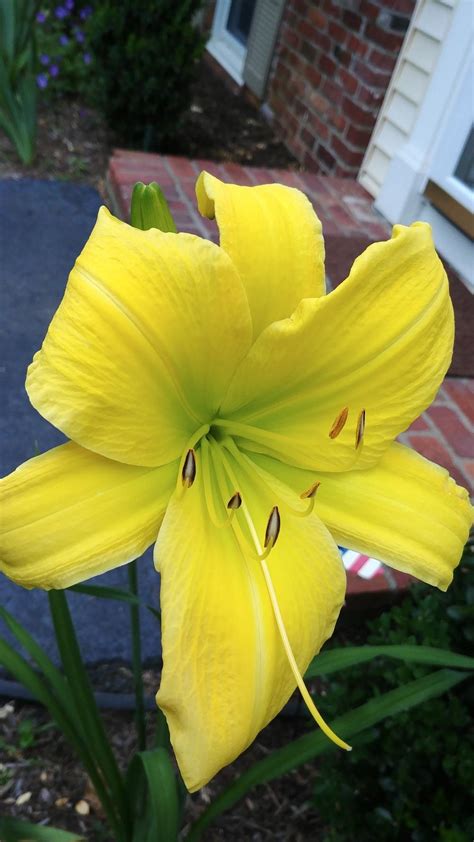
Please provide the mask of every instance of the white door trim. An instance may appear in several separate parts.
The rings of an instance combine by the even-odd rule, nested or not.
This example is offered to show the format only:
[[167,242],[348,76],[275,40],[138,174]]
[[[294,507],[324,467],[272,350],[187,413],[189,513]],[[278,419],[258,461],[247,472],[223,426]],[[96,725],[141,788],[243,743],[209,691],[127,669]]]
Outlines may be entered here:
[[208,51],[237,83],[241,86],[244,84],[243,73],[247,52],[247,48],[231,35],[226,26],[231,5],[231,0],[217,0],[214,16],[211,37],[206,46]]
[[474,290],[474,245],[439,213],[423,196],[424,191],[437,155],[442,155],[440,148],[447,124],[452,117],[451,104],[460,93],[461,87],[465,82],[466,68],[472,67],[473,9],[472,0],[458,0],[451,25],[409,139],[393,158],[375,205],[385,218],[392,222],[410,223],[416,219],[428,221],[432,225],[437,247]]

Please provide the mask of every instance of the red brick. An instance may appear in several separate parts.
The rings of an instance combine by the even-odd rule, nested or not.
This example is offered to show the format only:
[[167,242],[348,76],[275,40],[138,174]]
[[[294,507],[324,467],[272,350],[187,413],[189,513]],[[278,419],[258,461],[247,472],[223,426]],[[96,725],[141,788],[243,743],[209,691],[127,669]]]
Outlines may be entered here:
[[474,381],[471,383],[467,383],[460,380],[448,379],[443,384],[444,389],[452,400],[457,404],[468,420],[474,425]]
[[313,148],[316,141],[316,138],[314,134],[312,134],[308,128],[304,127],[301,131],[301,139],[305,146],[309,149]]
[[449,453],[439,439],[434,435],[427,435],[422,434],[418,435],[408,435],[408,439],[413,449],[420,453],[428,459],[444,467],[459,484],[465,485],[466,480],[461,472],[453,462]]
[[410,586],[415,580],[413,577],[406,573],[396,570],[391,569],[391,574],[395,580],[396,586],[398,590],[404,590],[410,587]]
[[417,419],[410,425],[409,430],[411,432],[418,432],[425,431],[430,429],[429,425],[423,416],[421,416]]
[[183,157],[168,156],[165,160],[166,160],[172,171],[175,174],[181,179],[187,179],[189,178],[195,180],[198,173],[197,169],[191,161]]
[[358,84],[358,79],[354,75],[343,68],[340,68],[338,74],[338,78],[344,89],[347,94],[354,94],[357,88]]
[[333,76],[337,68],[336,64],[329,56],[325,55],[321,55],[319,62],[319,67],[323,73],[330,77]]
[[391,0],[391,11],[396,12],[411,17],[415,7],[416,0]]
[[317,55],[317,51],[315,47],[306,40],[301,43],[301,52],[304,57],[310,62],[314,62]]
[[345,9],[343,13],[342,18],[345,25],[353,32],[359,32],[362,25],[362,20],[361,16],[349,9]]
[[330,108],[330,104],[324,96],[318,91],[313,91],[309,97],[312,108],[319,114],[323,114],[328,112]]
[[364,579],[356,574],[349,571],[347,573],[347,583],[346,592],[348,596],[357,594],[384,591],[390,590],[390,586],[384,575],[376,576],[371,579]]
[[371,111],[360,108],[352,99],[345,97],[343,101],[343,111],[349,118],[352,121],[358,125],[365,126],[373,126],[375,121],[375,114]]
[[319,144],[316,151],[319,159],[321,160],[322,165],[330,171],[334,168],[336,164],[336,160],[334,156],[326,147],[321,144]]
[[313,193],[320,194],[324,196],[330,195],[324,176],[316,175],[311,172],[300,172],[300,177],[304,184],[305,189]]
[[[348,212],[341,206],[336,206],[331,209],[331,213],[333,218],[338,225],[342,226],[346,229],[358,229],[358,224]],[[335,142],[333,142],[333,146],[335,149]],[[338,140],[335,137],[334,141]]]
[[455,411],[446,406],[434,406],[429,409],[428,413],[430,418],[437,426],[455,451],[457,455],[464,457],[474,457],[474,437],[469,429],[459,417]]
[[306,78],[313,88],[317,88],[321,81],[321,74],[312,66],[309,64],[305,70],[304,74]]
[[284,184],[288,186],[295,187],[302,190],[303,184],[299,178],[299,174],[294,171],[290,170],[272,169],[272,173],[276,181],[276,182]]
[[354,167],[342,166],[338,164],[333,172],[335,176],[341,177],[345,179],[348,179],[356,176],[359,168],[358,166]]
[[332,20],[329,22],[329,26],[328,30],[331,37],[335,40],[337,44],[343,45],[347,39],[348,35],[347,30],[338,22]]
[[339,105],[342,101],[344,94],[343,89],[337,84],[331,80],[328,79],[323,82],[321,89],[322,93],[329,101],[333,105]]
[[[384,70],[392,73],[396,60],[396,55],[391,56],[388,52],[375,49],[377,48],[372,48],[368,57],[368,61],[377,69]],[[396,38],[398,42],[393,51],[397,51],[401,45],[402,41],[400,38]],[[397,36],[389,36],[393,38]]]
[[375,108],[379,107],[384,95],[385,91],[376,90],[368,88],[363,85],[361,85],[358,91],[357,96],[357,102],[362,105],[367,105],[368,107]]
[[270,169],[253,167],[247,169],[255,184],[265,184],[272,183],[274,180],[272,172]]
[[317,45],[320,49],[322,53],[329,53],[331,48],[331,41],[327,34],[320,32],[316,31],[313,37],[313,43]]
[[381,8],[368,0],[361,0],[359,7],[360,14],[364,17],[372,20],[376,20],[378,16]]
[[325,30],[327,27],[328,20],[326,15],[320,10],[312,7],[308,11],[308,17],[315,26],[320,30]]
[[364,56],[368,50],[368,45],[364,42],[362,38],[354,34],[349,37],[347,44],[347,49],[354,55]]
[[318,140],[322,140],[327,141],[329,137],[329,130],[327,124],[320,119],[316,115],[311,115],[310,119],[310,123],[312,128],[315,133]]
[[342,134],[347,124],[347,120],[340,112],[340,111],[335,109],[331,112],[330,117],[330,122],[336,129],[336,130]]
[[372,128],[359,128],[353,125],[349,125],[346,134],[346,138],[352,145],[362,149],[365,151],[372,135]]
[[391,79],[391,73],[388,71],[382,71],[373,69],[364,61],[357,61],[354,66],[353,71],[358,78],[367,84],[376,87],[378,87],[385,91]]
[[399,34],[391,33],[374,24],[368,24],[365,28],[365,36],[370,40],[387,50],[395,52],[400,48],[403,39]]
[[313,41],[316,34],[317,34],[317,30],[306,20],[301,20],[298,25],[298,30],[303,36],[311,41]]
[[282,35],[282,41],[288,45],[296,50],[298,48],[300,41],[298,34],[294,30],[287,26],[284,31]]

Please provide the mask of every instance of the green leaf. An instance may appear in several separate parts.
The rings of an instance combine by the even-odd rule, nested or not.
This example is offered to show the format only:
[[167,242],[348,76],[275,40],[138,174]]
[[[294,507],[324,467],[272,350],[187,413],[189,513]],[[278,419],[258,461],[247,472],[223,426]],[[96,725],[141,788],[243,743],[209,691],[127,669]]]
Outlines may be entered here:
[[168,752],[162,747],[142,752],[134,756],[127,772],[127,787],[131,795],[134,813],[133,842],[177,842],[179,831],[181,812],[176,775]]
[[388,657],[414,663],[420,663],[458,669],[474,669],[474,658],[469,657],[438,648],[414,645],[383,645],[376,646],[343,647],[321,653],[312,660],[305,674],[305,678],[309,679],[322,675],[327,675],[352,666],[369,661],[377,657]]
[[0,818],[0,836],[1,842],[85,842],[85,838],[76,834],[52,827],[37,825],[14,818]]
[[139,597],[127,590],[103,586],[86,585],[81,584],[72,586],[67,589],[69,591],[99,598],[126,602],[135,605],[140,605],[141,601]]
[[117,841],[126,839],[129,820],[127,799],[123,779],[103,725],[81,656],[66,597],[63,591],[50,590],[48,596],[57,642],[65,674],[72,691],[75,696],[83,727],[97,763],[109,788],[119,819],[120,832],[116,830]]
[[[215,818],[238,802],[252,787],[274,779],[304,764],[326,751],[336,748],[320,730],[315,730],[297,739],[255,764],[240,776],[212,802],[192,827],[186,838],[187,842],[195,842],[200,839],[203,832]],[[349,740],[362,731],[389,717],[397,714],[442,694],[468,677],[468,673],[442,669],[372,699],[365,704],[337,718],[330,726],[341,738]]]

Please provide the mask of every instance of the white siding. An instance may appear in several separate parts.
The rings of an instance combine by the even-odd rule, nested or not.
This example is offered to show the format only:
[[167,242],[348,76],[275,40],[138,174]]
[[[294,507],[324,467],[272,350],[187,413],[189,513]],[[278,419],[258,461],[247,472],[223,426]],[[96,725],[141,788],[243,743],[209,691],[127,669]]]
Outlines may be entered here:
[[359,181],[374,197],[378,195],[395,152],[408,140],[412,128],[415,122],[429,82],[439,57],[443,40],[451,24],[453,13],[457,0],[418,0],[405,40],[359,173]]

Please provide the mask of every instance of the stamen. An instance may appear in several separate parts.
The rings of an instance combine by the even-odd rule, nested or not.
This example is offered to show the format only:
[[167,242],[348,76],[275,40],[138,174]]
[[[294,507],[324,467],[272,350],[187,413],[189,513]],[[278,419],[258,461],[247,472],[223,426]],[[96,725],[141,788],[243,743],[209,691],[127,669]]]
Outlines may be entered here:
[[336,438],[341,432],[344,427],[348,417],[349,409],[348,407],[344,407],[336,418],[329,432],[329,437],[332,439]]
[[231,497],[227,504],[227,508],[231,510],[236,510],[240,508],[242,504],[242,498],[239,492],[237,491]]
[[280,609],[268,566],[265,560],[261,558],[260,562],[265,579],[277,625],[288,661],[301,694],[306,705],[309,711],[321,729],[326,735],[330,739],[338,746],[348,751],[351,751],[351,747],[335,734],[335,733],[327,724],[317,709],[305,684],[295,659],[288,637]]
[[[179,498],[185,489],[190,486],[184,483],[184,469],[189,456],[189,451],[193,449],[193,457],[194,455],[194,448],[201,438],[207,434],[210,428],[209,424],[205,424],[198,429],[189,440],[184,448],[183,455],[181,458],[176,485],[176,492]],[[194,473],[193,481],[194,482],[196,470]]]
[[355,445],[356,451],[361,445],[363,440],[365,429],[365,422],[366,414],[365,409],[362,409],[359,415],[357,424],[355,441]]
[[319,487],[321,483],[317,480],[310,488],[300,494],[300,498],[303,499],[312,499],[314,498]]
[[307,507],[302,510],[294,507],[284,499],[281,493],[276,494],[274,486],[267,479],[270,475],[263,469],[254,462],[243,452],[239,450],[232,439],[226,438],[221,443],[223,447],[229,451],[244,469],[251,476],[253,480],[258,479],[265,489],[273,498],[277,495],[279,507],[287,510],[295,516],[304,517],[312,513],[314,506],[314,499],[310,499]]
[[280,514],[277,506],[274,506],[270,514],[266,529],[264,543],[264,548],[272,548],[275,544],[279,535],[281,524]]
[[186,488],[191,487],[194,482],[196,475],[196,464],[195,453],[193,449],[189,449],[186,456],[182,470],[182,485]]

